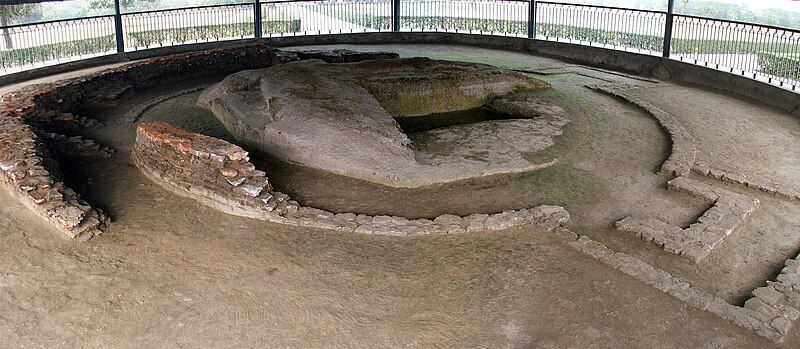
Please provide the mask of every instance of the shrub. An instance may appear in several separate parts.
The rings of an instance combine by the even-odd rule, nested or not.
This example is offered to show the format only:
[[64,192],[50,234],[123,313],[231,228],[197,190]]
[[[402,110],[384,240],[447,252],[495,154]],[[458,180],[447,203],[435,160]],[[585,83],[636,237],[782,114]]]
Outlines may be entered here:
[[[197,26],[135,32],[127,33],[126,44],[133,47],[144,47],[159,46],[168,43],[181,43],[207,41],[217,40],[225,38],[245,37],[253,34],[253,23],[245,22],[247,23],[237,23],[218,25]],[[286,21],[262,21],[262,28],[263,33],[281,33],[298,32],[300,29],[300,20],[290,20]]]

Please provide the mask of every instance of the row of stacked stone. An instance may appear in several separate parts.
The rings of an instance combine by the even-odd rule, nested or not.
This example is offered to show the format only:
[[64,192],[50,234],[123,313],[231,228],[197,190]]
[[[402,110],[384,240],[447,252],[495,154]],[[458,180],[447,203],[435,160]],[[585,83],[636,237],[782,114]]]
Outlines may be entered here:
[[745,308],[752,310],[754,316],[763,321],[776,331],[782,335],[787,334],[794,321],[800,317],[800,261],[800,255],[794,259],[787,260],[783,269],[773,282],[768,282],[766,286],[757,288],[752,293],[753,297],[745,302]]
[[249,162],[248,153],[241,148],[226,141],[183,130],[163,122],[140,123],[137,129],[136,141],[132,155],[135,163],[158,182],[182,188],[188,195],[206,204],[220,208],[227,212],[257,218],[273,217],[297,210],[297,205],[289,200],[287,195],[273,191],[264,171],[256,170],[253,164]]
[[409,219],[404,217],[383,215],[372,216],[364,214],[346,213],[334,213],[310,207],[299,207],[296,212],[286,214],[283,223],[295,225],[368,234],[398,236],[408,236],[438,234],[455,234],[468,232],[491,231],[497,231],[520,225],[537,224],[549,229],[568,224],[570,219],[569,215],[561,206],[553,206],[543,205],[528,209],[509,210],[493,214],[473,214],[463,217],[450,214],[443,214],[432,219]]
[[57,180],[58,176],[58,168],[48,152],[30,126],[25,123],[22,115],[24,108],[14,108],[13,104],[5,103],[0,110],[0,179],[6,186],[11,194],[18,198],[22,203],[47,220],[60,231],[70,238],[88,239],[99,233],[108,220],[101,210],[94,210],[73,191]]

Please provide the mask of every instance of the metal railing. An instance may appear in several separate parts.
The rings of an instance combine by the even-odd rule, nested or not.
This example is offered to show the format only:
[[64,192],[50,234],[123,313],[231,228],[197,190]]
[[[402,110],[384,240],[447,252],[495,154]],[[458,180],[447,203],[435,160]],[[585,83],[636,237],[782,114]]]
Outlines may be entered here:
[[264,23],[282,23],[291,22],[296,25],[292,26],[292,30],[268,30],[265,25],[263,36],[307,35],[386,31],[391,30],[392,18],[392,0],[358,0],[342,2],[314,1],[293,1],[274,1],[262,3],[262,15],[267,19]]
[[146,11],[127,13],[121,14],[125,50],[136,50],[157,47],[192,43],[238,39],[254,37],[254,13],[252,4],[235,4],[231,5],[203,6],[177,9]]
[[675,15],[671,45],[671,58],[711,67],[737,74],[750,76],[756,79],[766,79],[767,82],[798,89],[800,80],[800,32],[784,28],[733,21],[715,19],[695,16]]
[[594,6],[548,2],[536,2],[536,38],[612,48],[617,49],[652,54],[661,54],[663,50],[666,16],[665,12],[598,6]]
[[252,0],[244,3],[122,13],[117,7],[115,15],[101,16],[0,27],[0,75],[28,69],[117,52],[191,43],[258,37],[386,31],[434,31],[500,35],[559,41],[657,55],[739,74],[794,90],[800,88],[800,31],[787,28],[676,14],[671,11],[657,11],[528,0]]
[[52,21],[28,24],[0,27],[0,74],[6,74],[18,71],[60,63],[66,60],[78,60],[112,53],[116,51],[114,21],[113,16],[98,16],[76,19]]
[[528,32],[529,8],[530,3],[526,0],[400,0],[400,6],[399,31],[430,31],[453,32],[526,37]]

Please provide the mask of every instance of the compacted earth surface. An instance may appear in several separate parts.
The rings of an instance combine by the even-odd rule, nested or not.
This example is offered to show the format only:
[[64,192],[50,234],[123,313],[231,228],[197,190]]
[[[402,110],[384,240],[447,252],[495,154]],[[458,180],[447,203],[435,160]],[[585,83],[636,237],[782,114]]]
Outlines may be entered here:
[[[61,163],[67,184],[113,219],[104,233],[84,243],[62,240],[52,228],[3,190],[0,199],[0,347],[412,347],[563,348],[604,347],[714,347],[727,348],[798,347],[798,327],[792,327],[778,345],[713,313],[700,310],[565,244],[561,238],[536,225],[512,227],[503,231],[406,237],[378,236],[291,226],[228,215],[173,194],[143,176],[130,158],[138,123],[156,120],[239,144],[242,137],[198,100],[227,76],[214,76],[137,92],[112,108],[86,110],[83,114],[103,123],[82,133],[116,152],[109,158],[75,158]],[[287,50],[342,49],[397,52],[403,58],[418,57],[485,64],[543,84],[527,92],[556,123],[498,126],[525,120],[502,113],[486,99],[464,111],[438,110],[404,114],[388,104],[376,105],[416,163],[435,165],[442,156],[487,161],[476,156],[484,149],[491,160],[513,147],[514,164],[548,164],[534,168],[415,187],[394,186],[303,165],[254,142],[242,142],[256,168],[265,172],[273,186],[304,205],[332,211],[431,219],[443,214],[494,213],[546,204],[564,206],[573,216],[570,229],[676,276],[735,306],[743,306],[755,289],[776,278],[786,262],[800,252],[800,202],[711,176],[697,168],[685,178],[758,201],[758,207],[703,259],[696,263],[614,226],[628,216],[652,217],[682,229],[692,226],[715,202],[667,187],[674,175],[661,170],[663,163],[687,145],[641,104],[668,114],[690,140],[696,162],[721,171],[791,189],[799,183],[800,122],[797,117],[755,101],[712,90],[575,65],[528,54],[458,46],[402,45],[358,46],[291,47]],[[595,88],[599,86],[623,86],[627,97],[639,101],[639,106]],[[547,140],[539,147],[518,138]],[[3,94],[25,84],[1,87]],[[290,74],[270,78],[292,80]],[[369,83],[349,86],[355,91]],[[495,138],[510,129],[507,137]]]

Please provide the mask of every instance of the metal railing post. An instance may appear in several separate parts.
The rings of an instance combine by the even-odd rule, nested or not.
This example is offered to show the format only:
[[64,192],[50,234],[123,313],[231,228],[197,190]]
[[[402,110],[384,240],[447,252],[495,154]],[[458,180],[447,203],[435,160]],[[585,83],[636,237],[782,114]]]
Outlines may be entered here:
[[663,57],[669,58],[670,54],[672,37],[674,17],[674,0],[668,0],[668,4],[666,16],[665,28],[663,50]]
[[121,53],[124,52],[124,48],[123,29],[121,11],[120,4],[120,0],[114,0],[114,7],[115,11],[114,15],[115,29],[115,37],[117,49],[117,52]]
[[263,34],[262,21],[262,11],[261,4],[260,0],[254,0],[254,38],[261,38]]
[[392,31],[396,32],[400,30],[400,0],[392,0]]
[[536,9],[537,5],[536,0],[529,0],[529,4],[528,25],[528,38],[535,38],[536,34]]

